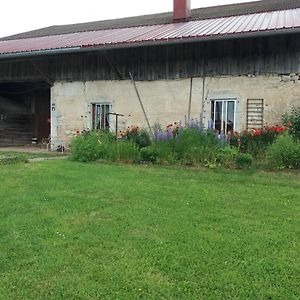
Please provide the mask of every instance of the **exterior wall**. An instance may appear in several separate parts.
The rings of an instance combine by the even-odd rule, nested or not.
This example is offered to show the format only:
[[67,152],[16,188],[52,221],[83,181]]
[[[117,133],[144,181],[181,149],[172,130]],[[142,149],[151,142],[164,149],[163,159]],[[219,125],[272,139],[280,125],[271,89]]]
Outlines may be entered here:
[[[90,129],[91,125],[91,103],[111,103],[113,112],[124,114],[119,120],[119,129],[132,125],[136,125],[146,128],[147,124],[132,83],[128,80],[118,81],[56,82],[51,90],[51,131],[52,139],[55,145],[66,145],[73,136],[79,131]],[[293,106],[300,106],[300,82],[297,77],[265,76],[226,76],[220,77],[192,78],[191,118],[200,120],[203,112],[203,124],[206,125],[210,119],[211,111],[210,100],[217,99],[235,98],[237,102],[236,119],[236,130],[240,131],[246,127],[246,115],[247,99],[252,98],[264,99],[264,122],[272,124],[280,122],[281,115]],[[140,81],[136,83],[151,126],[158,122],[162,126],[175,121],[184,121],[188,113],[191,83],[191,79]],[[111,120],[111,129],[115,127],[114,120]]]

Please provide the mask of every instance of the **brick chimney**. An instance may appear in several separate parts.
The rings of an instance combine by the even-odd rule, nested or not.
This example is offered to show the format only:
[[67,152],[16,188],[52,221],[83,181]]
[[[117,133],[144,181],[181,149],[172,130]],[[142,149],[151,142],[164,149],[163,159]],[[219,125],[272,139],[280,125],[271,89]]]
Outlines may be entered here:
[[186,20],[190,18],[191,14],[191,0],[172,0],[174,1],[173,20],[175,21]]

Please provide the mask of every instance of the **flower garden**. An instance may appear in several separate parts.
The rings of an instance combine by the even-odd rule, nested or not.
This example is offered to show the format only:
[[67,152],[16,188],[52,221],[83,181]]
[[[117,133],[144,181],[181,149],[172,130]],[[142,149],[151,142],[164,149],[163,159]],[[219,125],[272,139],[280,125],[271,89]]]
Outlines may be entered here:
[[151,134],[145,130],[135,126],[129,127],[125,130],[119,132],[117,137],[108,131],[102,132],[86,132],[72,140],[72,159],[85,162],[98,160],[119,161],[168,165],[176,164],[214,168],[218,167],[233,168],[245,168],[256,167],[272,169],[281,168],[300,169],[300,107],[292,109],[290,113],[282,115],[282,125],[271,126],[267,124],[263,129],[255,129],[239,132],[229,132],[225,134],[219,134],[212,128],[204,129],[197,120],[191,120],[184,124],[177,122],[168,125],[164,128],[157,124],[153,127]]

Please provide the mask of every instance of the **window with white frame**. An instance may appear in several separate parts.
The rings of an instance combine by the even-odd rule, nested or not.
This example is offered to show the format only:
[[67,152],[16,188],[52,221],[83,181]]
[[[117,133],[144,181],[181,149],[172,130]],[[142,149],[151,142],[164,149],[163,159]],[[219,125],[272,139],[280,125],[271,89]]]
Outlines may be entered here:
[[234,131],[236,126],[236,99],[213,99],[211,102],[211,119],[213,123],[213,128],[220,133],[224,133],[226,134],[231,131]]
[[110,117],[109,112],[110,114],[112,105],[108,103],[92,103],[92,129],[95,130],[100,130],[109,129],[110,127]]

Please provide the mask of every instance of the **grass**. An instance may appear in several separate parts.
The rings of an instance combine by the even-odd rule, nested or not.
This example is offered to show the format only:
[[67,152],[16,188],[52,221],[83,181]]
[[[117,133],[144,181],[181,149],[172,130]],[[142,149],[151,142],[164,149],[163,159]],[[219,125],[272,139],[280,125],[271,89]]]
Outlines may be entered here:
[[0,166],[1,181],[0,192],[0,299],[299,299],[300,291],[299,226],[300,174],[256,173],[252,171],[217,171],[106,164],[86,164],[67,161],[44,161],[36,163]]
[[63,155],[67,155],[69,153],[65,154],[66,153],[62,154],[61,152],[48,151],[50,152],[29,152],[11,151],[1,150],[1,147],[0,150],[0,157],[20,157],[26,159],[43,158],[58,157]]

